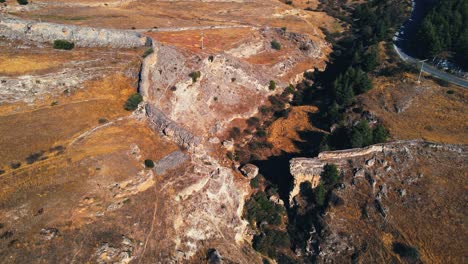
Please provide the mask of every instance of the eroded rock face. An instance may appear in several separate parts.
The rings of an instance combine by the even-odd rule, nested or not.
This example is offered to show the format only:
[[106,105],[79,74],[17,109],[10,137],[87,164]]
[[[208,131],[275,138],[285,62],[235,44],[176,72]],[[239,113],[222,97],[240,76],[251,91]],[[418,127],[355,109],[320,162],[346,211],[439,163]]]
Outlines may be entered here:
[[[245,119],[255,114],[260,106],[267,100],[268,96],[279,92],[290,83],[297,83],[297,75],[302,76],[303,71],[294,72],[298,64],[309,60],[310,69],[316,67],[321,68],[328,48],[325,42],[307,40],[305,35],[287,33],[279,33],[275,30],[269,29],[262,29],[257,31],[253,31],[252,38],[226,52],[213,53],[200,53],[155,43],[153,47],[154,53],[145,60],[142,73],[141,91],[149,105],[148,112],[155,117],[162,114],[195,137],[205,139],[217,136],[227,130],[234,119]],[[274,38],[280,39],[287,45],[293,47],[291,52],[286,56],[279,57],[271,48],[270,40]],[[245,48],[246,43],[253,45],[252,52],[247,54],[238,51],[239,47]],[[272,92],[268,87],[271,79],[276,81],[278,89]],[[257,63],[257,61],[272,60],[274,64]],[[200,73],[199,78],[189,77],[193,73]],[[178,132],[174,132],[176,137],[180,137]],[[315,59],[316,65],[311,61]],[[182,129],[170,129],[173,131]],[[304,44],[308,49],[303,48]]]
[[52,43],[58,39],[62,39],[74,42],[77,47],[101,47],[124,48],[133,48],[147,46],[151,45],[151,39],[141,35],[136,32],[120,30],[102,29],[87,27],[80,27],[76,26],[51,23],[46,23],[9,18],[1,14],[0,19],[0,36],[10,39],[24,40],[42,43]]
[[[395,242],[418,248],[421,262],[438,262],[448,258],[461,261],[464,257],[460,250],[463,246],[463,242],[453,240],[462,228],[464,203],[458,198],[465,192],[463,187],[466,183],[467,148],[462,145],[439,144],[415,140],[411,141],[401,141],[371,146],[366,148],[326,152],[313,159],[294,159],[291,163],[291,172],[296,176],[309,173],[318,174],[323,164],[330,163],[336,164],[342,172],[344,188],[338,188],[333,191],[332,197],[340,197],[341,203],[331,202],[330,207],[322,220],[326,230],[320,243],[320,252],[314,252],[320,262],[332,259],[343,264],[351,259],[380,263],[397,262],[397,254],[391,250]],[[309,180],[311,179],[298,177],[297,180]],[[425,243],[436,239],[438,243]],[[388,170],[390,166],[395,169]]]

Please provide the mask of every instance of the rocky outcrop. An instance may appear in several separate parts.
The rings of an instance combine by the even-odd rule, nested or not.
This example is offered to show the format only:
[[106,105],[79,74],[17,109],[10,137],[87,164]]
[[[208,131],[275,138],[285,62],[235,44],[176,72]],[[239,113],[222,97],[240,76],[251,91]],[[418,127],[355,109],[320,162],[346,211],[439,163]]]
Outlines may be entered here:
[[[299,210],[308,204],[301,204],[303,197],[298,194],[300,183],[319,177],[325,164],[330,163],[337,165],[341,172],[341,184],[330,193],[330,203],[326,213],[322,216],[321,223],[326,231],[321,234],[319,252],[313,252],[320,263],[332,259],[338,263],[346,262],[351,258],[371,261],[377,263],[388,263],[392,257],[391,244],[402,241],[407,244],[420,248],[422,252],[435,252],[440,256],[448,256],[445,246],[451,242],[461,226],[464,216],[461,209],[466,205],[459,198],[465,191],[463,187],[466,183],[465,172],[468,152],[466,146],[433,143],[419,140],[393,142],[375,145],[364,148],[323,152],[316,158],[298,158],[291,160],[291,172],[295,179],[294,189],[291,193],[291,199],[297,203],[292,204]],[[445,241],[442,246],[431,244],[419,243],[418,241],[432,240],[436,236],[441,237]],[[444,233],[453,231],[452,235],[437,235],[425,230],[443,229]],[[449,246],[456,251],[464,242]],[[448,220],[441,221],[441,215],[451,215]],[[422,262],[432,262],[427,259],[422,256]],[[410,234],[408,238],[402,238],[402,234]],[[389,245],[388,249],[384,245]]]
[[8,39],[17,40],[23,40],[44,43],[52,43],[58,39],[66,40],[74,43],[79,47],[101,47],[124,48],[133,48],[146,46],[150,46],[151,42],[150,38],[143,36],[139,33],[131,31],[107,29],[103,29],[88,27],[82,27],[71,25],[58,24],[23,20],[0,16],[0,37],[4,37]]
[[164,135],[168,137],[175,142],[180,146],[187,148],[193,148],[200,144],[200,138],[196,137],[187,130],[175,122],[171,120],[161,111],[155,107],[150,104],[146,104],[146,111],[148,118],[149,122],[153,129],[160,132]]
[[178,167],[189,159],[188,155],[187,155],[181,151],[175,151],[160,160],[156,163],[154,168],[157,174],[161,175],[165,173],[170,170],[174,169]]
[[243,175],[249,179],[253,179],[254,178],[258,175],[259,169],[258,167],[252,164],[246,164],[240,169]]
[[[456,145],[440,144],[422,141],[420,140],[411,140],[407,141],[398,141],[389,143],[372,145],[364,148],[349,149],[345,150],[321,152],[316,158],[295,158],[290,161],[290,171],[294,178],[294,187],[290,194],[290,202],[300,192],[300,184],[306,181],[311,182],[313,188],[319,184],[321,175],[323,168],[327,163],[334,164],[339,168],[344,166],[348,166],[350,161],[356,159],[365,158],[363,166],[357,167],[352,169],[353,176],[355,179],[360,178],[365,178],[366,171],[371,167],[375,165],[377,161],[374,156],[378,154],[384,155],[400,151],[408,151],[409,148],[422,145],[431,148],[448,150],[462,153],[463,149]],[[387,171],[391,171],[391,167],[384,163],[383,169]]]

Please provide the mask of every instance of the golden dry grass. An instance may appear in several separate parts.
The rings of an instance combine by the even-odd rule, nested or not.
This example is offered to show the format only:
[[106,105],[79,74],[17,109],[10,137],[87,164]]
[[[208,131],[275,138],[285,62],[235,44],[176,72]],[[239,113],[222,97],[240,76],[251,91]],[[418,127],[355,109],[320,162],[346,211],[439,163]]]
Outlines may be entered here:
[[17,75],[22,74],[31,73],[56,67],[63,63],[63,59],[57,58],[52,58],[48,55],[45,54],[33,56],[27,56],[21,55],[15,56],[0,54],[0,75]]
[[314,131],[318,131],[323,132],[319,129],[314,127],[312,123],[310,122],[309,115],[318,111],[318,108],[314,106],[298,106],[292,108],[287,118],[280,118],[275,121],[271,125],[268,129],[268,141],[273,144],[274,149],[283,151],[289,153],[299,152],[294,142],[302,140],[299,134],[301,132]]
[[[256,30],[249,28],[231,28],[227,29],[217,29],[203,30],[204,36],[204,48],[203,52],[212,52],[217,53],[231,49],[239,45],[254,34],[257,34]],[[189,50],[196,53],[201,52],[201,30],[185,30],[187,31],[147,33],[152,38],[159,42],[180,48]]]
[[2,136],[0,140],[0,166],[5,167],[11,162],[24,160],[29,154],[43,150],[46,150],[56,145],[64,145],[78,135],[91,128],[98,125],[98,120],[102,118],[109,120],[130,114],[123,109],[123,104],[129,94],[134,92],[131,81],[119,74],[114,74],[102,80],[90,82],[86,84],[86,88],[69,97],[63,96],[57,99],[59,105],[51,106],[47,106],[36,109],[16,113],[12,113],[0,116],[0,133]]
[[[399,79],[377,78],[375,88],[362,97],[362,101],[367,109],[376,114],[389,129],[392,136],[399,139],[414,139],[419,138],[431,141],[438,142],[458,144],[468,144],[467,132],[468,124],[468,108],[467,104],[468,90],[456,86],[442,87],[430,80],[424,80],[420,89],[414,82],[416,76],[407,74]],[[412,98],[407,109],[402,112],[398,113],[394,110],[394,105],[403,100],[408,100],[408,98]],[[453,90],[455,94],[448,94],[447,90]]]

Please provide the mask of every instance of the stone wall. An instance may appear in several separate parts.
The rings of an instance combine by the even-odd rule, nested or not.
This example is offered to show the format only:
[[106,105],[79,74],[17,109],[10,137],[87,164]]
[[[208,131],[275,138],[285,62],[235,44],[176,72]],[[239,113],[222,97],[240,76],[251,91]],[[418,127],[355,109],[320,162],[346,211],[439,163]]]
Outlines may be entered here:
[[89,27],[82,27],[71,25],[37,22],[10,18],[0,15],[0,37],[4,37],[8,39],[30,41],[42,43],[53,43],[56,39],[61,39],[73,42],[79,47],[101,47],[124,48],[133,48],[137,47],[150,46],[151,42],[150,38],[144,36],[139,33],[131,31],[108,29],[101,29]]

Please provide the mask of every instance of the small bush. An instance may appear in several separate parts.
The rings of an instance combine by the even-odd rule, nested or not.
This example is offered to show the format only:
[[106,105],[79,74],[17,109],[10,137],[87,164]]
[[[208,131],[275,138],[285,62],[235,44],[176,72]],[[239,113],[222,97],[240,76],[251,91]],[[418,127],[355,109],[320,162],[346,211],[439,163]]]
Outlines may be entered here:
[[278,41],[274,40],[271,42],[271,47],[276,50],[281,50],[281,48],[282,48],[280,43]]
[[456,93],[455,92],[454,90],[447,90],[447,92],[446,93],[451,95],[452,94]]
[[321,184],[317,186],[314,191],[314,200],[317,206],[321,207],[322,206],[326,203],[325,202],[326,191],[323,185]]
[[74,43],[66,40],[55,40],[53,46],[54,49],[69,50],[73,49],[74,47]]
[[188,75],[192,78],[192,82],[194,83],[198,81],[197,80],[201,77],[201,72],[199,71],[193,71],[195,72],[192,72]]
[[238,138],[241,134],[241,132],[239,128],[238,127],[234,127],[230,130],[229,135],[230,137],[234,139]]
[[0,3],[5,3],[7,1],[5,0],[0,0]]
[[278,249],[286,249],[290,247],[290,238],[287,232],[284,232],[272,229],[267,229],[263,234],[257,235],[254,238],[252,242],[254,249],[270,257],[275,258],[280,250]]
[[149,48],[143,53],[142,57],[145,58],[150,55],[154,52],[153,48]]
[[154,168],[155,164],[154,163],[151,159],[146,159],[144,162],[145,167],[148,168]]
[[31,154],[26,158],[26,162],[27,164],[31,164],[37,161],[41,158],[44,153],[44,151],[40,151],[42,152],[39,152]]
[[396,242],[398,243],[393,243],[392,247],[393,251],[402,257],[407,258],[412,260],[416,260],[419,259],[419,253],[417,248],[410,246],[406,245],[402,243]]
[[276,84],[274,80],[270,80],[269,85],[269,90],[273,91],[274,90],[276,89]]
[[17,0],[17,2],[21,5],[27,5],[28,3],[28,1],[26,0]]
[[251,127],[256,126],[258,125],[260,121],[259,118],[255,117],[250,117],[250,118],[246,120],[247,125]]
[[334,186],[337,182],[338,184],[339,176],[339,172],[336,165],[334,164],[326,164],[324,167],[324,169],[321,175],[321,177],[326,185],[329,186]]
[[251,187],[254,188],[258,188],[260,183],[260,179],[262,178],[262,174],[261,176],[260,174],[255,177],[256,178],[251,179],[250,184]]
[[20,167],[21,165],[21,163],[19,162],[14,162],[10,164],[10,165],[12,169],[16,169]]
[[109,121],[105,118],[99,118],[98,121],[99,124],[104,124],[108,122]]
[[124,105],[124,109],[128,111],[133,111],[136,109],[137,109],[139,103],[141,103],[143,99],[141,95],[137,93],[131,95],[127,100]]

